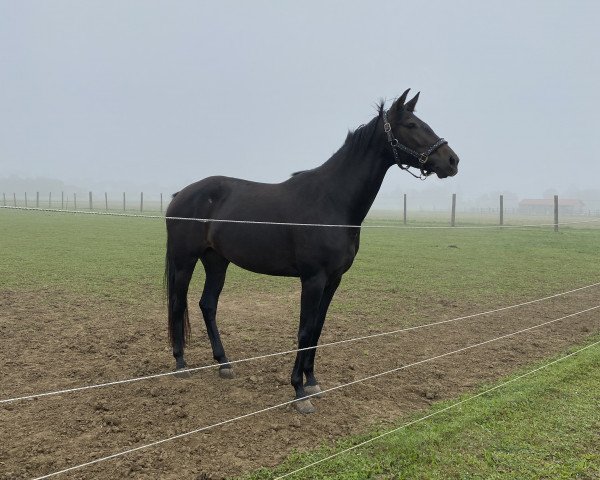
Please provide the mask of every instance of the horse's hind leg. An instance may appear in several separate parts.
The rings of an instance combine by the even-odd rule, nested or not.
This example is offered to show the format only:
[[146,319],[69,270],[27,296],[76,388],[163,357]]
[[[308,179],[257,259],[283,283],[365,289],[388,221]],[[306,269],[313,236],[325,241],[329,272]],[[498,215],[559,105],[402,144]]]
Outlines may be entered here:
[[189,323],[187,307],[187,294],[190,282],[197,260],[196,258],[188,258],[184,260],[180,259],[170,260],[168,270],[168,302],[169,324],[170,335],[173,349],[173,356],[175,357],[177,370],[184,369],[186,365],[184,358],[184,349],[186,337],[186,330],[189,330]]
[[216,316],[219,297],[224,284],[229,261],[217,253],[213,250],[207,250],[200,257],[204,267],[206,275],[203,292],[199,303],[205,322],[208,336],[211,344],[214,359],[220,364],[219,374],[223,378],[233,378],[233,370],[228,362],[220,337],[216,321]]

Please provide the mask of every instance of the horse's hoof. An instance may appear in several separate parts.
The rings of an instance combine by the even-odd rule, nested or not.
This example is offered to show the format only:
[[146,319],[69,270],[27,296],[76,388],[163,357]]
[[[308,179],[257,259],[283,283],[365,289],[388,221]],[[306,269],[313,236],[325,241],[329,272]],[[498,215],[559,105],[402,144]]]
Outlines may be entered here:
[[306,395],[311,396],[311,398],[322,398],[323,394],[321,389],[319,385],[306,385],[305,384],[304,389]]
[[192,375],[190,371],[187,368],[183,367],[185,368],[177,369],[173,376],[180,379],[186,379],[191,377]]
[[316,408],[314,407],[309,399],[303,399],[296,401],[293,403],[294,407],[299,413],[304,414],[308,414],[316,412]]
[[235,377],[235,373],[231,367],[221,367],[219,370],[219,376],[224,379],[232,379]]

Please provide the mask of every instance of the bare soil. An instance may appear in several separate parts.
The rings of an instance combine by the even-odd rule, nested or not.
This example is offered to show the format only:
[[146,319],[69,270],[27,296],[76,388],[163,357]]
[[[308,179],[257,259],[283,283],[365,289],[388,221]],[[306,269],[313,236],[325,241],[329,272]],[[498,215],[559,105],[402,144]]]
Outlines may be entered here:
[[[396,423],[398,418],[502,377],[518,368],[560,352],[600,331],[600,312],[596,310],[522,334],[335,391],[314,402],[318,412],[304,417],[288,406],[77,470],[63,477],[87,479],[144,478],[181,479],[219,479],[280,463],[288,454],[332,442],[341,437]],[[290,400],[293,392],[289,382],[293,354],[236,365],[236,379],[220,380],[216,369],[204,370],[187,379],[165,377],[135,383],[0,405],[0,479],[30,478],[46,474]],[[50,290],[28,293],[0,290],[0,399],[172,370],[173,361],[167,341],[164,308],[160,306],[134,305],[109,298],[94,301],[65,292]],[[420,330],[321,349],[317,356],[317,372],[324,389],[467,346],[596,305],[599,291],[595,288],[518,309]],[[231,360],[295,347],[299,290],[285,295],[254,292],[245,297],[223,294],[219,314],[223,340]],[[330,313],[321,342],[325,342],[399,328],[413,321],[399,298],[396,317],[373,319],[364,314]],[[499,297],[494,305],[471,305],[441,298],[423,302],[418,322],[426,323],[481,311],[511,303]],[[194,338],[186,353],[189,366],[211,364],[212,357],[199,312],[192,308]],[[340,292],[333,302],[341,302],[352,292]]]

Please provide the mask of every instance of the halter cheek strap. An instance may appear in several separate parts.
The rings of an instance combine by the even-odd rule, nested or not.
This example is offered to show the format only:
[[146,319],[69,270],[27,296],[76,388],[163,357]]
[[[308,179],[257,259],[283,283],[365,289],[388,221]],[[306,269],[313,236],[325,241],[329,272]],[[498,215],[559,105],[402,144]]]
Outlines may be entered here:
[[[403,170],[405,170],[416,178],[424,180],[433,172],[426,171],[424,167],[430,155],[443,145],[449,143],[444,139],[439,137],[438,141],[428,148],[426,152],[422,153],[419,153],[412,149],[399,143],[398,139],[393,136],[391,125],[387,119],[387,111],[382,111],[384,131],[385,131],[393,152],[396,164]],[[401,150],[418,159],[420,166],[421,175],[417,176],[409,170],[410,165],[402,163],[399,157],[398,150]]]

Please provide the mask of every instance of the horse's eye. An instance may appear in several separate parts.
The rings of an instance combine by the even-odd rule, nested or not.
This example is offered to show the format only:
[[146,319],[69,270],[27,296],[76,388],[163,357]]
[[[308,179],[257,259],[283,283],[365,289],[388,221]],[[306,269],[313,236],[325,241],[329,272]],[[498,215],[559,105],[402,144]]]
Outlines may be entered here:
[[411,122],[407,124],[406,127],[410,129],[418,127],[417,126],[417,124],[415,122]]

